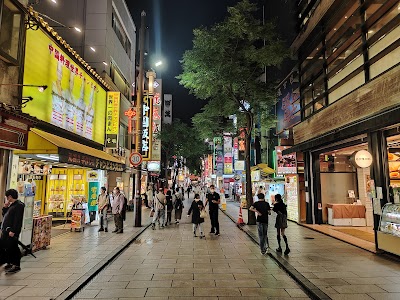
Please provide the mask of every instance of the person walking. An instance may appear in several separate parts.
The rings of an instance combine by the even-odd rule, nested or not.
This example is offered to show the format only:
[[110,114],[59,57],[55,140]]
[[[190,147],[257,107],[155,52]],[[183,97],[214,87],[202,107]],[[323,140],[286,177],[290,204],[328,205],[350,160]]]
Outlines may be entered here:
[[152,229],[155,230],[155,223],[158,222],[159,226],[159,228],[164,228],[165,218],[166,198],[163,192],[163,188],[159,188],[159,192],[155,195],[154,200],[154,204],[155,212],[153,218],[152,225]]
[[179,191],[179,188],[176,188],[174,205],[175,211],[175,224],[179,224],[180,221],[182,216],[182,211],[184,207],[182,198],[183,199],[182,195]]
[[166,194],[166,199],[167,215],[167,219],[165,223],[166,227],[168,225],[171,225],[172,214],[173,208],[173,202],[172,191],[170,190],[168,190]]
[[113,216],[114,214],[115,230],[112,232],[119,234],[119,233],[123,233],[123,217],[122,215],[124,207],[124,197],[121,193],[119,187],[115,187],[113,191],[112,212]]
[[5,192],[6,201],[2,210],[3,218],[0,234],[0,249],[4,249],[0,260],[5,260],[0,262],[2,264],[7,263],[5,269],[7,274],[11,274],[19,272],[20,270],[21,253],[18,244],[18,239],[21,232],[23,220],[25,204],[18,199],[18,192],[14,189],[10,189]]
[[282,197],[279,193],[275,195],[275,200],[274,204],[273,211],[277,213],[275,227],[277,230],[277,234],[278,248],[275,250],[278,252],[282,252],[281,243],[281,234],[286,245],[286,250],[285,248],[284,254],[287,255],[290,253],[290,249],[288,245],[288,241],[286,236],[285,234],[285,230],[287,227],[287,208],[286,204],[283,203]]
[[259,240],[260,249],[262,255],[266,254],[269,250],[269,245],[267,233],[268,231],[268,217],[271,213],[271,208],[268,202],[265,201],[265,196],[262,192],[257,195],[258,201],[254,202],[249,209],[257,214],[257,225]]
[[109,197],[106,192],[106,188],[105,187],[101,187],[101,192],[98,197],[98,210],[100,221],[100,225],[99,232],[103,231],[108,232],[108,227],[107,212],[109,204]]
[[194,199],[189,210],[187,215],[189,218],[190,214],[192,214],[192,218],[193,230],[194,237],[197,237],[197,228],[201,229],[200,230],[200,238],[201,240],[205,236],[203,232],[202,222],[203,223],[205,218],[201,218],[200,214],[202,210],[204,210],[205,209],[204,204],[201,200],[199,194],[195,194]]
[[219,236],[220,235],[220,231],[218,217],[218,213],[220,201],[220,196],[215,190],[215,186],[211,184],[210,188],[210,192],[207,194],[205,206],[207,206],[208,203],[209,205],[209,211],[211,223],[211,229],[210,234],[214,233]]

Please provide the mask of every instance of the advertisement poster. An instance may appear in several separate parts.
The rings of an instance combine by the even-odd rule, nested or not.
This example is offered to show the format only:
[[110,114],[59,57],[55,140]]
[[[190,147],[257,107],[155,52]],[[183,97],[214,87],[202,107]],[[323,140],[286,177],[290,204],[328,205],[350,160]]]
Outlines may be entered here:
[[30,101],[23,107],[22,111],[44,121],[104,145],[106,110],[106,91],[89,75],[90,73],[73,60],[70,55],[56,44],[42,29],[37,30],[27,30],[26,35],[26,47],[23,84],[28,85],[48,86],[42,93],[35,87],[23,87],[23,97],[32,97],[35,101]]
[[81,227],[82,222],[82,218],[84,218],[84,216],[83,214],[84,210],[79,210],[79,209],[77,210],[72,210],[71,221],[71,229],[80,229]]
[[97,202],[98,196],[100,192],[100,183],[98,182],[89,182],[89,186],[88,191],[89,191],[88,200],[88,210],[91,211],[97,211]]
[[285,198],[287,206],[287,218],[290,220],[297,222],[299,221],[299,217],[298,190],[298,176],[296,175],[287,175],[285,178]]
[[276,152],[277,164],[276,162],[277,170],[276,175],[291,174],[297,174],[297,170],[296,153],[292,153],[287,155],[283,155],[281,152],[289,147],[277,146],[279,147],[275,147]]
[[38,217],[33,219],[33,224],[32,245],[32,251],[34,251],[45,248],[50,245],[51,238],[52,220],[52,216],[45,216],[41,217]]
[[278,120],[276,132],[279,134],[292,127],[301,121],[300,108],[300,98],[298,72],[294,71],[282,82],[278,88],[278,101],[276,105],[276,109],[277,119]]
[[106,148],[117,148],[118,146],[119,127],[120,111],[120,92],[107,92],[107,106],[106,117],[107,115],[106,124]]
[[229,175],[233,174],[233,156],[232,151],[233,153],[233,148],[232,146],[233,140],[231,136],[224,136],[224,145],[223,149],[224,153],[224,174]]

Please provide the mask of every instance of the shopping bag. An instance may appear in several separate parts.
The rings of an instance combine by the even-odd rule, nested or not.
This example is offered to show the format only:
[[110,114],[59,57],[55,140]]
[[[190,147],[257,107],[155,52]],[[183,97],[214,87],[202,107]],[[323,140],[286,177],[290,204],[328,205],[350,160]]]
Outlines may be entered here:
[[149,217],[153,217],[154,215],[155,211],[156,210],[152,209],[151,208],[150,215]]
[[204,218],[203,219],[208,217],[207,211],[204,209],[200,211],[200,218]]

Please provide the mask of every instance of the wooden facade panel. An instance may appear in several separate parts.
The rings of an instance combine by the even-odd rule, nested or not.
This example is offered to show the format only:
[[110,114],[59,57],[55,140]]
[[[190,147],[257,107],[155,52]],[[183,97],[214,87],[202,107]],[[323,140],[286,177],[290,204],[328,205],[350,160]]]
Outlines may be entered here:
[[294,142],[297,144],[307,141],[325,134],[343,126],[376,114],[396,106],[400,106],[400,66],[397,66],[384,74],[332,104],[315,115],[293,127],[294,135]]

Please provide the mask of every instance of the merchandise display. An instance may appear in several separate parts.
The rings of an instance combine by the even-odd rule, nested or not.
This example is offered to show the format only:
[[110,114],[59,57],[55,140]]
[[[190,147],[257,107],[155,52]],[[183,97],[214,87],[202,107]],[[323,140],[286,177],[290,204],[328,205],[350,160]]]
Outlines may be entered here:
[[380,231],[386,233],[390,234],[394,236],[400,237],[400,204],[396,204],[388,203],[383,207],[383,210],[380,223]]

